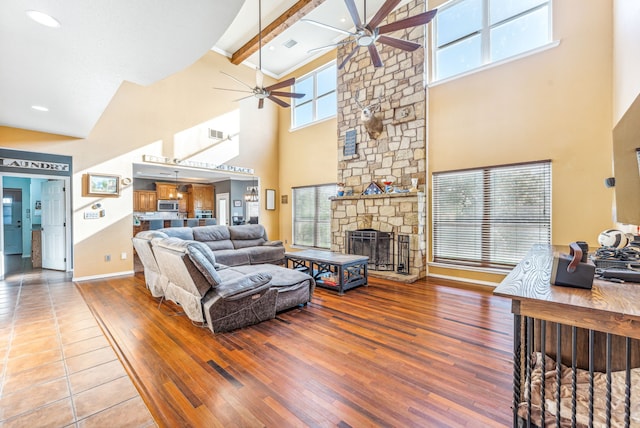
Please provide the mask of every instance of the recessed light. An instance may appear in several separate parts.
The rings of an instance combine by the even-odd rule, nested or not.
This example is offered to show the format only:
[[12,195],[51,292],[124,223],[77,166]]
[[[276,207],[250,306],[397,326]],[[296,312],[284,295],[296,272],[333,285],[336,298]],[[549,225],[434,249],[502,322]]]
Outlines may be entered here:
[[341,19],[340,17],[340,22],[342,23],[346,22],[346,18],[342,17]]
[[56,28],[60,27],[60,23],[54,18],[42,12],[34,10],[29,10],[25,12],[28,16],[36,22],[47,27]]
[[49,110],[48,108],[43,106],[34,105],[30,107],[35,110],[44,112],[48,112]]
[[276,49],[275,46],[271,45],[270,47],[269,45],[269,49],[270,51],[274,51]]

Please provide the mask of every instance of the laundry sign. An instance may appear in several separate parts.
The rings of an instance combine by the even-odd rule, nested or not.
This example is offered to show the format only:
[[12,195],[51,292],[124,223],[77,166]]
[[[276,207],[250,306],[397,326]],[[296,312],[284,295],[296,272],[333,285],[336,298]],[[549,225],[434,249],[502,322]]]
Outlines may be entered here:
[[66,163],[60,163],[47,161],[33,160],[20,159],[8,158],[0,158],[0,167],[6,167],[21,168],[42,170],[67,172],[70,171],[70,165]]

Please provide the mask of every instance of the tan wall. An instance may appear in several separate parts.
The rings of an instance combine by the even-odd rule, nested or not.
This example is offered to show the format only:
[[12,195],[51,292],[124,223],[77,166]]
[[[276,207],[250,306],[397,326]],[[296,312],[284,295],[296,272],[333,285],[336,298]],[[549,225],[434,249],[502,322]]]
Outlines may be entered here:
[[640,51],[637,44],[640,39],[640,3],[636,0],[613,0],[614,10],[614,21],[613,80],[614,84],[613,91],[613,123],[616,124],[624,114],[640,92]]
[[[257,110],[255,99],[234,103],[242,94],[213,90],[212,85],[237,89],[237,85],[218,71],[222,70],[250,84],[255,78],[255,72],[248,67],[231,65],[227,59],[217,53],[209,52],[192,66],[164,80],[146,87],[124,82],[87,139],[78,139],[0,127],[0,146],[16,149],[73,156],[73,190],[74,277],[105,275],[133,270],[131,241],[133,204],[131,187],[125,188],[120,198],[98,199],[81,196],[81,177],[86,172],[119,174],[124,177],[132,177],[132,162],[140,162],[143,154],[173,157],[194,151],[182,144],[173,145],[176,134],[236,109],[240,108],[240,147],[237,155],[229,159],[211,159],[210,162],[254,168],[263,188],[278,188],[277,109],[269,102],[265,103],[265,109]],[[278,211],[265,211],[261,200],[260,218],[272,239],[279,239]],[[98,201],[102,203],[107,215],[99,220],[83,220],[84,209]],[[120,260],[121,252],[127,252],[127,260]],[[103,261],[106,254],[111,254],[111,262]]]
[[[333,183],[337,182],[337,126],[335,117],[319,123],[296,130],[291,132],[291,109],[280,109],[279,114],[279,158],[280,168],[279,179],[280,183],[276,206],[280,217],[280,238],[289,249],[292,241],[292,188],[300,186]],[[301,77],[334,59],[336,54],[335,50],[328,53],[295,71],[295,73],[282,78],[287,78],[292,76]],[[281,195],[288,195],[289,204],[281,204]]]
[[[611,209],[613,192],[603,186],[603,180],[612,174],[612,149],[611,145],[612,113],[612,7],[609,1],[586,2],[579,0],[554,1],[554,39],[560,41],[559,46],[497,67],[491,68],[434,86],[429,89],[429,115],[428,126],[429,172],[548,159],[552,159],[552,244],[564,245],[577,240],[584,240],[596,247],[599,232],[613,225]],[[430,273],[467,276],[469,274],[441,268],[431,268]]]

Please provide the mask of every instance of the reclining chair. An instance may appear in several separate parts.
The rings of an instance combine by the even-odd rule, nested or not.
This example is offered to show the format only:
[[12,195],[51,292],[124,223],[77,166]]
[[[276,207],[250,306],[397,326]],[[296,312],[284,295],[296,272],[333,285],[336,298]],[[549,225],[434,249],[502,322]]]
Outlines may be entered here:
[[179,304],[190,319],[196,322],[206,322],[213,333],[228,331],[257,323],[275,317],[276,308],[277,290],[271,288],[271,275],[256,271],[224,282],[216,270],[215,257],[207,245],[201,242],[184,240],[177,238],[152,239],[152,246],[160,271],[168,280],[165,292],[165,298]]

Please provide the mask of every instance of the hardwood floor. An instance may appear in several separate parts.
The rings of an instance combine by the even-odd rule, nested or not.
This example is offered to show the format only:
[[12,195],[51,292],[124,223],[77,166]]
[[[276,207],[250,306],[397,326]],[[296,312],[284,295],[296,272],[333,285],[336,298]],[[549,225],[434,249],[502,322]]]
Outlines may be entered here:
[[276,319],[229,333],[216,334],[192,324],[188,318],[178,315],[179,307],[164,302],[160,308],[145,287],[142,273],[131,277],[80,283],[78,287],[119,355],[159,426],[331,427],[506,427],[511,425],[512,369],[512,320],[509,301],[492,295],[490,289],[423,281],[412,284],[387,282],[371,278],[369,287],[360,287],[341,295],[318,288],[309,306],[279,314]]

